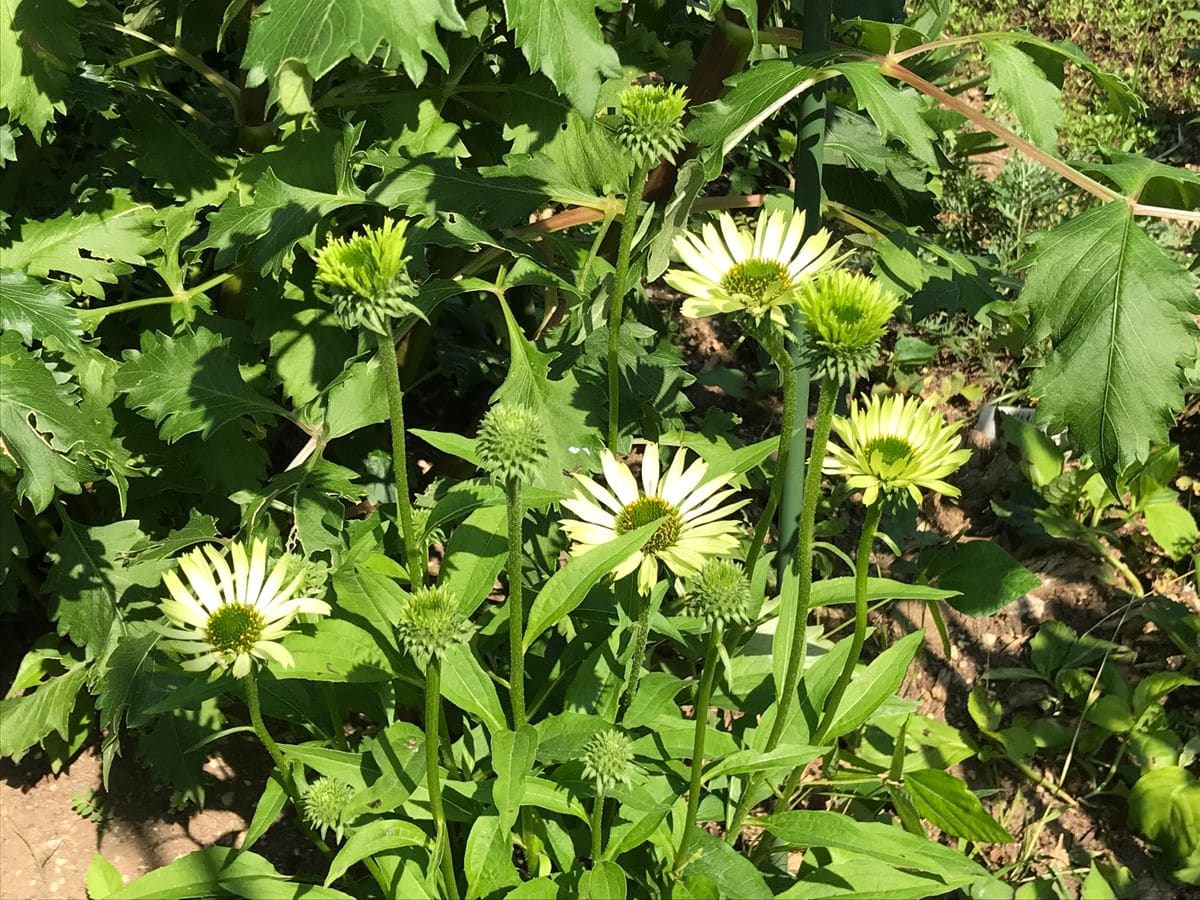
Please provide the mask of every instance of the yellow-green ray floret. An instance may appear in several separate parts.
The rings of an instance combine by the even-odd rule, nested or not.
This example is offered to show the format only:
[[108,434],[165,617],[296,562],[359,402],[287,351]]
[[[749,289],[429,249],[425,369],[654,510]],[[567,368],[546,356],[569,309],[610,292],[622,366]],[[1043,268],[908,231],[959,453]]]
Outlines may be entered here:
[[407,271],[410,257],[406,256],[408,222],[387,218],[379,228],[368,226],[361,232],[349,238],[331,238],[316,256],[317,279],[326,289],[335,311],[347,328],[362,327],[380,334],[388,334],[391,320],[412,314],[425,318],[413,301],[417,294],[417,287]]
[[767,317],[781,327],[787,324],[784,308],[797,302],[798,289],[807,281],[837,260],[838,246],[824,228],[805,239],[805,215],[801,210],[788,214],[761,210],[754,232],[739,228],[731,215],[722,212],[717,224],[705,223],[699,236],[688,231],[675,239],[674,250],[684,267],[670,269],[664,276],[669,285],[686,296],[682,308],[684,316],[696,318],[725,313],[744,312],[757,321]]
[[959,496],[959,490],[944,480],[969,460],[970,450],[960,449],[959,425],[947,423],[941,414],[928,403],[914,398],[872,396],[864,402],[852,401],[847,417],[835,417],[831,425],[839,441],[830,443],[823,466],[825,473],[843,476],[851,488],[863,490],[863,503],[871,506],[881,495],[890,496],[907,494],[918,503],[924,488],[947,496]]
[[687,103],[684,87],[649,85],[635,85],[621,92],[619,99],[621,122],[618,131],[619,142],[631,154],[638,165],[650,167],[684,147],[682,115]]
[[584,475],[575,475],[581,488],[561,505],[577,516],[559,523],[573,541],[572,554],[579,554],[658,520],[659,526],[643,546],[615,567],[612,574],[618,579],[637,571],[639,593],[649,594],[658,579],[660,562],[675,575],[683,578],[697,573],[710,556],[727,556],[737,548],[740,524],[732,515],[748,501],[731,499],[737,491],[730,487],[731,472],[708,477],[708,464],[698,459],[688,465],[686,450],[678,449],[665,475],[661,471],[659,445],[647,442],[642,457],[640,486],[629,466],[605,450],[600,456],[606,486]]
[[849,379],[863,374],[878,358],[880,340],[900,301],[871,277],[838,269],[827,269],[802,287],[799,305],[805,327],[802,355],[803,362],[815,375],[837,379]]

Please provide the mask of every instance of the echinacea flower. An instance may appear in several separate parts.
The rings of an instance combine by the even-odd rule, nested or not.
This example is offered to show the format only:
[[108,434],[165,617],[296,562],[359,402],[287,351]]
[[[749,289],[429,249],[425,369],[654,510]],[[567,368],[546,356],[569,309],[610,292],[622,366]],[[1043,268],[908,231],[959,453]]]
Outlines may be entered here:
[[830,443],[823,467],[824,473],[843,476],[851,488],[863,490],[863,504],[872,505],[881,493],[888,495],[907,493],[916,502],[920,502],[922,488],[955,498],[961,492],[943,480],[969,460],[970,450],[959,449],[958,424],[948,424],[940,413],[928,403],[914,398],[871,396],[863,405],[854,400],[850,405],[848,417],[835,417],[831,425],[842,444]]
[[873,278],[841,269],[826,269],[802,287],[798,303],[805,327],[801,355],[803,363],[813,373],[838,380],[852,378],[862,374],[878,359],[880,341],[893,314],[901,301]]
[[684,88],[654,85],[635,85],[623,90],[618,99],[622,118],[618,133],[619,142],[634,158],[638,165],[647,166],[655,164],[665,157],[672,155],[684,146],[682,115],[687,104]]
[[331,829],[334,833],[337,839],[341,839],[345,824],[345,813],[356,792],[351,785],[330,777],[319,777],[305,792],[302,803],[304,817],[308,824],[324,838]]
[[721,213],[719,228],[708,222],[702,227],[702,237],[689,233],[680,234],[674,241],[674,249],[686,268],[669,270],[664,277],[669,286],[688,296],[682,307],[683,315],[696,318],[744,310],[758,321],[768,315],[779,326],[787,325],[784,307],[797,301],[796,290],[800,284],[834,262],[838,253],[838,242],[831,243],[831,234],[823,227],[805,241],[805,213],[797,210],[790,217],[780,211],[769,213],[764,209],[760,212],[754,234],[738,228],[730,214]]
[[346,328],[361,327],[384,336],[389,333],[391,320],[410,314],[425,318],[423,312],[412,302],[419,290],[406,269],[410,258],[405,255],[407,221],[396,221],[389,218],[378,228],[368,227],[349,238],[331,238],[316,255],[317,281],[325,287],[335,311]]
[[686,592],[682,600],[682,606],[689,614],[705,621],[712,627],[723,628],[731,624],[743,624],[749,620],[751,601],[751,592],[749,580],[740,564],[728,559],[714,558],[707,560],[699,572],[689,580]]
[[161,601],[160,608],[171,625],[159,629],[166,638],[163,647],[191,657],[181,664],[186,671],[201,671],[211,668],[231,669],[236,678],[248,675],[256,661],[273,661],[288,669],[295,664],[290,654],[278,641],[289,633],[288,627],[299,614],[329,615],[331,606],[314,596],[296,596],[305,579],[305,572],[297,572],[289,579],[290,561],[281,558],[267,573],[267,543],[255,539],[248,552],[243,542],[234,542],[229,549],[233,565],[211,544],[180,557],[177,564],[188,584],[174,571],[165,572],[162,579],[172,598]]
[[581,756],[584,776],[595,780],[598,793],[605,794],[619,784],[629,785],[639,769],[634,761],[633,743],[627,735],[616,729],[609,729],[596,734],[584,745]]
[[617,580],[637,570],[639,593],[648,595],[657,581],[660,561],[675,575],[683,577],[697,572],[709,556],[728,555],[738,547],[739,523],[730,517],[748,501],[729,502],[736,490],[730,487],[731,472],[706,479],[708,464],[699,459],[686,466],[686,450],[678,449],[667,472],[660,477],[660,452],[657,443],[646,443],[642,462],[640,487],[628,466],[604,450],[600,458],[607,487],[584,475],[575,475],[584,491],[576,490],[574,498],[562,501],[562,505],[580,518],[563,520],[560,524],[575,543],[572,552],[576,554],[609,542],[621,535],[660,519],[665,519],[645,544],[612,570]]
[[422,586],[414,590],[406,604],[401,608],[397,623],[398,635],[402,644],[423,667],[434,657],[441,658],[456,645],[470,640],[476,628],[459,611],[459,598],[443,584],[434,587]]
[[539,416],[526,406],[501,403],[490,408],[482,419],[478,430],[476,447],[481,466],[497,482],[504,484],[515,481],[521,484],[529,484],[534,480],[547,457],[545,424]]

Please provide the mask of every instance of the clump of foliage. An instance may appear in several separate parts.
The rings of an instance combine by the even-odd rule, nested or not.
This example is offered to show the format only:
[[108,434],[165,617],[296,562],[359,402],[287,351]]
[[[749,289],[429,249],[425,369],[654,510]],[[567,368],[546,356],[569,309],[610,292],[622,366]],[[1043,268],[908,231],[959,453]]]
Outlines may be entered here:
[[[2,610],[48,621],[49,632],[20,659],[0,711],[0,755],[18,760],[37,745],[60,767],[97,736],[105,776],[135,753],[182,805],[203,803],[205,754],[251,733],[273,768],[240,848],[208,847],[128,883],[100,856],[88,876],[90,896],[485,897],[929,896],[995,885],[976,850],[1015,838],[951,769],[979,748],[897,693],[924,640],[919,631],[885,643],[870,622],[871,604],[903,598],[986,617],[1037,580],[997,545],[948,540],[932,578],[913,584],[873,575],[873,555],[889,529],[935,497],[954,498],[969,453],[938,407],[884,385],[880,358],[902,319],[963,310],[986,318],[1034,363],[1035,422],[1085,460],[1118,507],[1134,474],[1163,459],[1196,355],[1196,279],[1142,230],[1143,220],[1199,220],[1200,176],[1123,152],[1078,168],[1056,154],[1063,66],[1125,116],[1141,108],[1136,93],[1071,43],[1012,33],[943,37],[943,3],[856,20],[811,0],[801,23],[784,4],[506,0],[78,4],[17,0],[2,7],[0,154],[7,174],[0,291]],[[952,153],[997,139],[1072,186],[1075,216],[1009,246],[1009,272],[939,233],[939,196]],[[711,317],[770,364],[782,405],[779,427],[765,437],[740,429],[736,409],[692,410],[681,320]],[[253,847],[285,814],[322,862],[283,874]],[[982,50],[990,93],[1028,139],[962,101],[964,45]],[[1183,883],[1196,878],[1194,843],[1167,819],[1135,815]],[[1178,764],[1130,797],[1139,810],[1164,792],[1194,821],[1195,779]],[[855,521],[845,575],[832,571],[820,536]],[[814,628],[815,609],[851,604],[849,636]],[[1146,722],[1168,690],[1120,696]]]

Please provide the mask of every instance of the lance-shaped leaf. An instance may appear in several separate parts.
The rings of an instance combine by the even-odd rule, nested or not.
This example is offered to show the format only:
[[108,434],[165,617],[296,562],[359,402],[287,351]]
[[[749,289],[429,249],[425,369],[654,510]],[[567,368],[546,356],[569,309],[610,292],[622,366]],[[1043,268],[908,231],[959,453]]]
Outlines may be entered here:
[[1066,429],[1073,446],[1089,455],[1111,485],[1129,465],[1146,457],[1152,444],[1166,443],[1174,412],[1182,407],[1181,369],[1196,355],[1196,327],[1191,315],[1198,310],[1195,279],[1136,226],[1128,204],[1116,202],[1091,209],[1041,237],[1020,264],[1029,269],[1021,297],[1031,316],[1031,335],[1034,340],[1050,339],[1053,348],[1031,383],[1031,394],[1039,399],[1037,421],[1054,430]]
[[1049,150],[1054,150],[1063,116],[1059,103],[1060,90],[1045,74],[1029,55],[1010,43],[999,41],[985,41],[983,45],[991,67],[989,90],[1002,98],[1032,141],[1039,146]]

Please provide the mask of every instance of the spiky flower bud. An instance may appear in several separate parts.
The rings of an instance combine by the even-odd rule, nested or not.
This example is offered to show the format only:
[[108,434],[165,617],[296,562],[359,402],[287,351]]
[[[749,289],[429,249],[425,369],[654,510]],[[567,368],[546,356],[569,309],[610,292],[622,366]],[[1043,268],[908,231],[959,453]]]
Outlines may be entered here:
[[324,285],[336,313],[346,328],[361,327],[380,334],[388,334],[391,320],[411,314],[426,318],[413,302],[418,290],[406,269],[410,258],[405,255],[407,222],[387,218],[378,229],[369,226],[351,238],[334,238],[329,240],[316,256],[317,280]]
[[804,286],[798,305],[804,318],[805,334],[801,351],[803,363],[815,374],[840,380],[860,376],[878,360],[880,340],[900,300],[872,278],[840,269],[825,269]]
[[329,575],[328,566],[322,562],[310,560],[302,554],[294,553],[286,553],[281,557],[287,566],[285,580],[285,584],[296,578],[300,578],[298,592],[303,596],[322,599],[326,593]]
[[684,88],[653,85],[636,85],[623,90],[619,98],[621,121],[617,134],[622,146],[632,155],[639,166],[650,166],[675,153],[684,146],[682,115],[687,103]]
[[350,785],[333,778],[321,777],[310,786],[303,797],[303,812],[305,820],[324,837],[328,831],[332,830],[337,838],[341,839],[344,827],[347,823],[344,815],[355,793],[355,789]]
[[696,575],[688,581],[683,604],[689,614],[704,620],[712,627],[724,627],[729,624],[741,624],[749,620],[751,597],[749,581],[741,565],[727,559],[713,558],[708,560]]
[[501,403],[489,409],[480,423],[476,446],[481,464],[495,482],[505,483],[513,479],[525,485],[531,482],[546,458],[545,425],[533,411],[523,406]]
[[634,755],[632,742],[626,734],[615,729],[610,729],[596,734],[586,743],[582,751],[583,771],[585,776],[594,779],[599,793],[605,794],[618,784],[629,784],[639,769],[633,761]]
[[459,599],[444,586],[417,588],[401,612],[397,626],[399,638],[411,655],[422,665],[426,665],[432,656],[441,657],[454,646],[470,639],[474,632],[474,627],[459,611]]

